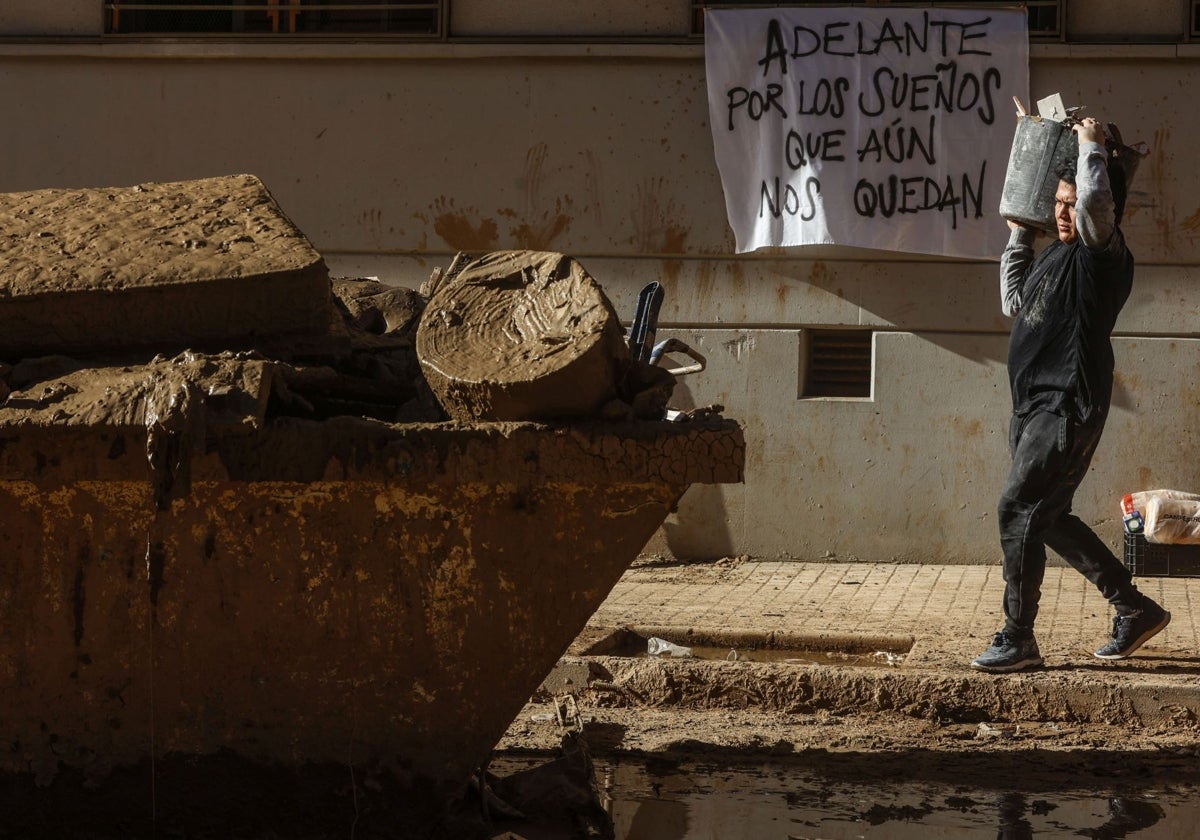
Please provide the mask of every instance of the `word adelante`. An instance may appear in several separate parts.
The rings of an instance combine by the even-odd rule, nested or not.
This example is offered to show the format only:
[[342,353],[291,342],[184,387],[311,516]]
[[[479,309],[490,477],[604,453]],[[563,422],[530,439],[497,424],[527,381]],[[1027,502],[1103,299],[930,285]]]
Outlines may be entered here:
[[787,34],[778,19],[771,19],[768,24],[764,57],[758,62],[766,77],[774,65],[783,74],[788,73],[788,60],[805,58],[820,53],[831,56],[850,58],[861,56],[911,56],[915,54],[933,54],[943,58],[970,55],[992,55],[989,50],[978,48],[973,42],[987,38],[991,16],[965,22],[942,18],[931,18],[928,12],[923,12],[921,24],[915,25],[907,21],[899,25],[894,24],[889,16],[884,18],[877,31],[869,32],[863,22],[841,21],[827,24],[817,29],[795,24]]

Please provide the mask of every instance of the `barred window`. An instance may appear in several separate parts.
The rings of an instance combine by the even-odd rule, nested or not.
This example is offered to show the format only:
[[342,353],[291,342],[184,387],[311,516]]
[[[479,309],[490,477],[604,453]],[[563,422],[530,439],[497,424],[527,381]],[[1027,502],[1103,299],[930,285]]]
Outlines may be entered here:
[[148,0],[141,2],[109,1],[104,3],[106,35],[169,36],[178,35],[291,36],[320,35],[358,35],[371,34],[428,38],[441,36],[444,21],[443,8],[446,0],[419,1],[413,0]]
[[[795,2],[769,3],[762,0],[721,0],[717,2],[704,2],[700,0],[692,0],[692,34],[698,36],[703,35],[703,17],[705,8],[768,7],[794,7],[839,5],[848,6],[888,6],[888,0],[842,0],[835,2],[828,0],[799,0]],[[1029,34],[1033,41],[1062,40],[1066,0],[1025,0],[1029,18]],[[895,4],[899,7],[912,6],[955,6],[972,5],[991,6],[999,8],[1011,8],[1011,4],[998,3],[993,0],[934,0],[924,3],[906,3],[902,1]]]

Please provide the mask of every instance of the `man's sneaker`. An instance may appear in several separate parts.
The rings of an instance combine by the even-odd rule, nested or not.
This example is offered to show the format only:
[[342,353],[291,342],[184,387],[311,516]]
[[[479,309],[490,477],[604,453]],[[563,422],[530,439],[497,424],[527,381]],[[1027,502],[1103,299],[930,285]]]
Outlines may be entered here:
[[1096,657],[1109,660],[1119,660],[1131,655],[1150,639],[1165,628],[1171,620],[1171,614],[1149,598],[1145,598],[1145,604],[1140,611],[1127,615],[1118,615],[1114,618],[1112,636],[1109,642],[1094,653]]
[[971,663],[971,667],[987,672],[998,673],[1012,672],[1037,667],[1043,663],[1036,641],[1032,636],[1025,638],[1017,638],[1003,630],[995,635],[991,644],[986,651]]

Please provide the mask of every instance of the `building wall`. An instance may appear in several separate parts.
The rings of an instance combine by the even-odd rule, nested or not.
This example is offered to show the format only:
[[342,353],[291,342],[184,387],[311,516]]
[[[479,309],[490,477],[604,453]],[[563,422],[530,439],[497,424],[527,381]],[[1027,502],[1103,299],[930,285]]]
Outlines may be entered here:
[[[708,370],[681,381],[674,399],[680,407],[718,403],[745,424],[749,459],[744,486],[694,487],[649,548],[691,558],[726,555],[940,562],[996,561],[995,501],[1007,467],[1008,397],[1004,363],[1009,322],[999,312],[995,262],[954,261],[833,247],[802,249],[786,256],[734,255],[708,125],[702,45],[685,42],[690,4],[522,2],[501,14],[484,0],[455,0],[450,34],[470,39],[445,43],[106,40],[98,3],[15,0],[0,17],[0,99],[7,109],[0,131],[0,190],[132,184],[244,172],[259,175],[337,273],[415,286],[460,250],[531,248],[558,250],[578,257],[628,317],[642,285],[657,279],[667,290],[658,335],[680,337],[708,356]],[[1197,399],[1200,183],[1188,140],[1200,121],[1187,106],[1200,81],[1200,48],[1181,43],[1184,2],[1146,0],[1135,5],[1139,44],[1038,44],[1031,47],[1031,98],[1054,92],[1121,127],[1127,142],[1145,140],[1151,149],[1134,184],[1123,228],[1139,262],[1135,291],[1117,326],[1118,381],[1110,425],[1075,507],[1115,548],[1120,542],[1119,497],[1129,491],[1167,486],[1200,491],[1192,437]],[[805,329],[844,326],[875,329],[873,395],[867,400],[800,399]],[[1119,41],[1131,5],[1110,1],[1069,6],[1072,39]]]

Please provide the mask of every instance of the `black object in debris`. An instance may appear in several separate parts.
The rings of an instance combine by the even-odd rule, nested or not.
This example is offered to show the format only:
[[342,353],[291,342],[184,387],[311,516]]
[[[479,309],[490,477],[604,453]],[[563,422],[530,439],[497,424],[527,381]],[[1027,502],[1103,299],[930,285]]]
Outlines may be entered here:
[[628,339],[630,352],[633,360],[649,362],[653,349],[659,311],[664,295],[661,285],[656,281],[645,286],[639,294],[637,308]]
[[1167,544],[1151,543],[1141,534],[1133,534],[1125,533],[1124,538],[1124,563],[1134,576],[1200,577],[1200,545],[1184,544]]

